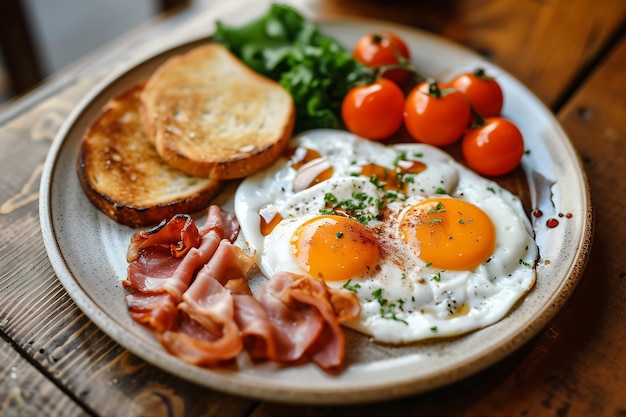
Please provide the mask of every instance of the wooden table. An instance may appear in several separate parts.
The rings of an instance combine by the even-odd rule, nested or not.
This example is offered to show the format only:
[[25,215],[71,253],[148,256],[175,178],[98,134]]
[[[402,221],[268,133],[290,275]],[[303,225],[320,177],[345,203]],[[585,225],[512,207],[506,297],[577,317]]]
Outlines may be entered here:
[[581,156],[588,176],[595,213],[595,239],[587,268],[575,292],[548,326],[514,354],[478,374],[435,391],[387,403],[342,407],[298,406],[255,401],[208,390],[172,376],[136,358],[102,332],[77,307],[56,278],[44,250],[38,219],[38,190],[43,161],[57,129],[76,103],[95,83],[137,53],[148,53],[207,30],[217,18],[245,21],[265,11],[271,2],[263,0],[237,0],[215,3],[209,10],[193,6],[143,25],[112,44],[54,76],[33,91],[0,111],[0,312],[0,410],[8,414],[32,411],[32,415],[217,416],[284,416],[411,415],[625,416],[626,412],[626,216],[625,204],[626,186],[626,122],[626,3],[621,0],[534,1],[448,0],[431,2],[356,0],[312,0],[290,1],[309,17],[360,16],[399,22],[439,34],[481,53],[524,83],[554,112]]

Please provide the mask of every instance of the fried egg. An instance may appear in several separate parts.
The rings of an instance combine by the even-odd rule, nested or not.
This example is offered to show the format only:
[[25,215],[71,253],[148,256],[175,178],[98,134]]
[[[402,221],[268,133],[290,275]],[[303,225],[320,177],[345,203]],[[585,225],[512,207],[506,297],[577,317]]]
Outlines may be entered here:
[[236,190],[234,204],[244,240],[255,252],[260,271],[268,278],[280,270],[308,275],[325,281],[329,286],[342,287],[357,294],[361,304],[361,318],[345,324],[382,343],[403,344],[425,339],[460,335],[500,321],[534,285],[537,247],[532,237],[530,224],[518,198],[506,190],[462,166],[440,149],[424,144],[385,145],[365,140],[345,131],[323,129],[306,132],[292,139],[289,153],[267,170],[246,178]]

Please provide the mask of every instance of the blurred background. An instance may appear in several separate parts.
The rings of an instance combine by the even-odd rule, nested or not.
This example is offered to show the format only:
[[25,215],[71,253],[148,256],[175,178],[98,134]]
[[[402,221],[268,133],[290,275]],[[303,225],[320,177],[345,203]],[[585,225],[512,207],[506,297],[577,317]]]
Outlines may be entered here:
[[160,13],[178,7],[184,7],[192,3],[211,3],[219,0],[28,0],[0,0],[0,105],[25,92],[40,80],[77,60],[125,33],[150,20]]

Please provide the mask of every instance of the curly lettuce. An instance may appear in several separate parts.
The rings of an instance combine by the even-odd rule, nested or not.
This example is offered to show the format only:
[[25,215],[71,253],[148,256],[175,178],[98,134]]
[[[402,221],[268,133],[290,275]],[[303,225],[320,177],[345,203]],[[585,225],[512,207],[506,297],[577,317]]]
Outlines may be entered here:
[[213,39],[226,47],[252,69],[280,83],[292,95],[296,109],[295,132],[316,128],[336,128],[342,126],[341,115],[341,103],[346,93],[355,85],[373,81],[374,75],[372,71],[354,59],[349,51],[336,40],[322,33],[318,27],[293,8],[282,5],[273,5],[266,14],[251,22],[238,27],[229,27],[217,21],[217,29]]

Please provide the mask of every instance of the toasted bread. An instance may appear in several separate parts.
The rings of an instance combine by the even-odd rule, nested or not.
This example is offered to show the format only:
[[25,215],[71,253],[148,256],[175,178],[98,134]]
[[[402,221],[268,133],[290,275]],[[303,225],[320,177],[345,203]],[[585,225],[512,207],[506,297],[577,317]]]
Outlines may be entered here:
[[86,132],[81,143],[77,166],[79,180],[89,200],[98,208],[119,223],[133,227],[153,225],[178,213],[194,213],[206,207],[221,188],[221,182],[214,179],[192,177],[170,166],[160,158],[145,131],[139,115],[140,94],[143,89],[143,82],[108,102],[97,119]]
[[148,81],[142,95],[142,119],[148,131],[153,134],[157,151],[161,157],[171,165],[193,176],[215,178],[225,180],[245,177],[271,164],[282,153],[291,135],[295,120],[295,108],[291,96],[280,84],[253,71],[220,44],[208,43],[181,55],[171,58],[159,67]]

